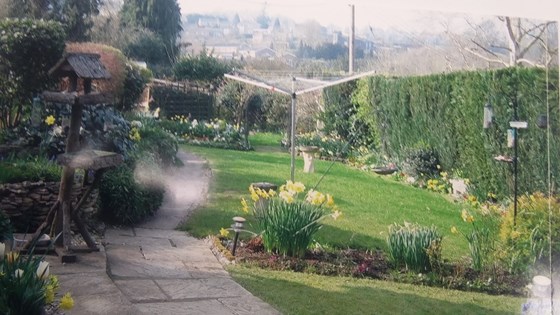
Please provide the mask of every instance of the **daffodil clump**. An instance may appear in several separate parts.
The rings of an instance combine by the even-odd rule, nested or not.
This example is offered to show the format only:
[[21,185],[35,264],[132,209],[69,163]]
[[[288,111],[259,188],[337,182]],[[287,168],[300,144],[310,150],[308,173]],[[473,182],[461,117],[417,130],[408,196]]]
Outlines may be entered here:
[[266,191],[251,185],[249,189],[252,202],[251,206],[245,197],[241,199],[242,211],[247,214],[252,214],[255,218],[262,237],[265,248],[268,251],[288,256],[302,257],[313,240],[314,236],[322,226],[321,221],[326,217],[330,217],[336,220],[342,213],[335,204],[334,199],[330,194],[324,194],[313,189],[306,190],[305,184],[299,182],[287,181],[277,192],[273,190]]
[[[462,221],[470,225],[471,228],[469,232],[465,233],[461,232],[457,227],[453,226],[451,228],[451,233],[456,234],[461,233],[466,239],[469,244],[469,246],[472,268],[477,271],[482,271],[488,265],[492,258],[492,253],[494,250],[494,237],[492,236],[491,229],[482,222],[477,222],[472,212],[464,208],[461,212],[461,217]],[[477,202],[475,199],[470,202]]]
[[[0,314],[40,314],[46,304],[56,304],[55,298],[57,290],[59,286],[58,280],[55,275],[50,275],[50,268],[49,263],[45,261],[40,257],[31,254],[24,256],[15,251],[7,252],[5,243],[0,243]],[[66,293],[58,303],[58,307],[65,310],[69,310],[73,307],[74,303],[70,293]]]

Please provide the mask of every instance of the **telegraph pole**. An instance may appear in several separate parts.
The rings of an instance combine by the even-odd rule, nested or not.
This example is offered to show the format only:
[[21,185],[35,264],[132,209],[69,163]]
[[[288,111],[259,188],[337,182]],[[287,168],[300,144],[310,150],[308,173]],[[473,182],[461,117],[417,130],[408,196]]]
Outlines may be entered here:
[[355,52],[354,54],[355,36],[355,6],[354,4],[350,4],[351,12],[351,25],[349,37],[348,41],[349,51],[349,68],[348,73],[349,75],[353,75],[354,65],[354,60]]

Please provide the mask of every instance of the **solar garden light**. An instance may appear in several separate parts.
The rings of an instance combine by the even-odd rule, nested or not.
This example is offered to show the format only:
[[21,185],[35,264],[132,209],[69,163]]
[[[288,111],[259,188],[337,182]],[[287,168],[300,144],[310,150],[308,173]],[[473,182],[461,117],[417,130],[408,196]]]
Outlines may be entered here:
[[234,239],[233,242],[232,255],[235,256],[237,245],[239,233],[243,228],[244,227],[244,223],[246,219],[242,217],[236,216],[237,217],[233,217],[234,224],[231,225],[231,227],[235,233]]

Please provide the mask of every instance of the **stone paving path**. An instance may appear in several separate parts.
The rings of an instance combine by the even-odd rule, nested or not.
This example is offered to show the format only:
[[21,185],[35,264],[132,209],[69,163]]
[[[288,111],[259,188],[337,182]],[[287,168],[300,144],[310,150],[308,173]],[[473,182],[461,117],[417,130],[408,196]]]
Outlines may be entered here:
[[105,251],[80,255],[78,263],[62,265],[55,260],[50,259],[53,264],[51,272],[58,275],[61,285],[61,292],[71,291],[76,303],[75,308],[67,314],[203,314],[207,315],[222,314],[279,314],[276,310],[252,295],[233,280],[218,261],[204,241],[196,239],[174,229],[193,210],[205,200],[207,192],[210,172],[203,160],[184,152],[179,152],[179,156],[186,165],[165,174],[170,180],[164,201],[156,216],[143,223],[131,228],[112,228],[107,230],[105,236]]

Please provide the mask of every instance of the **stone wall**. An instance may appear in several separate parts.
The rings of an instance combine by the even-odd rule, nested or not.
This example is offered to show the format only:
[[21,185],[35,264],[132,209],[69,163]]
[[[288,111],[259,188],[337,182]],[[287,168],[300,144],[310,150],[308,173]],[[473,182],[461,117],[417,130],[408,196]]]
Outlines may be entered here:
[[[37,228],[45,219],[50,209],[56,201],[58,197],[60,182],[29,182],[9,184],[0,184],[0,209],[4,211],[9,217],[17,233],[33,233]],[[98,194],[96,189],[90,196],[82,208],[82,212],[84,216],[89,217],[94,216],[97,212],[97,200]],[[72,194],[72,200],[75,205],[79,196],[85,191],[86,187],[81,187],[81,185],[75,185]]]

